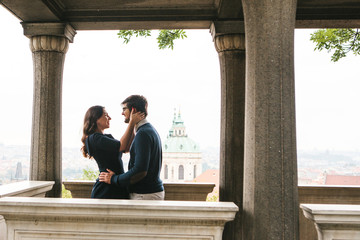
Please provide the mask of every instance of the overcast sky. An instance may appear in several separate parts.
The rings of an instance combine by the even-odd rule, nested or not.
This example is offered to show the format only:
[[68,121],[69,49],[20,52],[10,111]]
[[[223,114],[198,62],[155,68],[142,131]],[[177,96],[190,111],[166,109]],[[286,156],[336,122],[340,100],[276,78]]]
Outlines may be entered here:
[[[220,73],[218,56],[208,30],[187,30],[188,39],[176,41],[174,50],[158,50],[155,36],[149,39],[132,39],[128,45],[122,44],[122,40],[117,38],[116,31],[78,31],[66,55],[63,80],[63,147],[80,147],[81,130],[83,117],[87,109],[93,105],[104,105],[112,118],[109,132],[119,139],[126,126],[121,115],[120,102],[130,94],[141,94],[147,97],[149,104],[149,120],[158,130],[164,140],[172,123],[174,108],[180,109],[189,137],[199,143],[202,148],[209,146],[219,147],[220,141]],[[295,43],[295,67],[297,122],[297,141],[298,149],[359,150],[360,116],[358,105],[360,101],[358,69],[360,65],[360,58],[351,56],[336,63],[330,62],[330,55],[325,52],[313,52],[314,45],[309,41],[311,30],[296,30]],[[24,36],[19,20],[0,6],[0,105],[1,109],[0,128],[0,142],[7,145],[16,144],[29,145],[31,141],[31,125],[33,86],[32,56],[29,47],[29,39]]]

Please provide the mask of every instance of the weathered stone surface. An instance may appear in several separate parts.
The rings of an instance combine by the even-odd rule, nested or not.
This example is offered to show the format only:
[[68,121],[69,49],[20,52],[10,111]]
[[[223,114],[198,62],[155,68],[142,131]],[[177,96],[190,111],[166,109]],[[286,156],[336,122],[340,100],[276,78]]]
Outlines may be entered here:
[[[28,0],[2,0],[1,4],[8,9],[22,21],[29,23],[52,22],[68,23],[77,30],[103,30],[136,29],[208,29],[211,22],[220,20],[231,21],[244,21],[243,9],[244,7],[240,0],[178,0],[174,1],[164,0],[128,1],[111,0],[101,1],[56,1],[32,0],[31,5]],[[333,25],[339,26],[339,21],[342,28],[359,28],[360,24],[359,18],[360,6],[360,2],[356,0],[333,0],[329,1],[321,0],[297,0],[297,5],[296,18],[299,25],[310,28],[333,27]]]
[[[165,191],[165,200],[190,201],[206,201],[207,195],[212,192],[215,185],[214,183],[163,183]],[[75,180],[71,181],[63,181],[65,188],[71,192],[73,198],[90,198],[93,185],[94,185],[95,181],[79,180]]]
[[30,39],[30,48],[33,53],[40,52],[48,51],[53,52],[66,53],[68,49],[69,44],[67,39],[63,37],[51,36],[35,36]]
[[314,222],[317,230],[318,236],[318,240],[334,240],[338,239],[345,240],[355,240],[360,239],[360,205],[352,205],[330,204],[301,204],[300,208],[301,207],[306,218],[310,219]]
[[233,220],[238,208],[234,203],[227,202],[153,201],[82,199],[36,198],[14,198],[0,198],[0,214],[4,219],[0,220],[1,240],[38,239],[111,239],[128,240],[132,239],[171,240],[183,240],[188,239],[195,240],[221,240],[223,227],[226,222]]
[[22,197],[44,197],[46,193],[47,192],[51,190],[55,182],[53,181],[21,181],[3,185],[0,186],[0,198],[13,196]]
[[61,156],[61,123],[62,117],[61,113],[63,66],[64,66],[65,55],[68,48],[68,41],[65,37],[53,36],[34,36],[30,38],[30,46],[33,53],[34,77],[34,89],[32,127],[31,159],[30,174],[30,180],[51,181],[55,181],[54,189],[46,195],[53,197],[61,197],[61,175],[62,171]]
[[246,43],[246,77],[245,150],[243,220],[243,239],[262,240],[293,240],[298,239],[298,210],[297,173],[296,137],[295,124],[294,51],[294,37],[296,1],[288,0],[243,0]]
[[[312,204],[314,203],[319,204],[351,204],[360,205],[360,187],[356,186],[339,186],[320,185],[316,186],[299,186],[298,190],[299,194],[299,204]],[[299,214],[299,228],[300,240],[318,240],[316,229],[313,222],[305,217],[303,214]]]
[[35,23],[23,22],[20,24],[22,24],[24,31],[24,35],[30,38],[36,36],[54,36],[63,37],[67,39],[68,41],[72,43],[75,35],[76,35],[76,31],[75,30],[71,25],[61,22],[43,22]]
[[[245,49],[245,35],[243,34],[230,34],[226,35],[223,35],[215,37],[215,46],[216,50],[220,53],[226,51],[241,51],[244,53]],[[222,60],[220,55],[220,65]],[[243,53],[243,58],[245,58],[245,53],[244,55]],[[238,79],[242,75],[238,76],[237,75]],[[241,73],[245,76],[244,72]],[[242,65],[237,66],[238,67]],[[228,66],[223,66],[226,67]]]
[[[230,201],[235,203],[242,210],[243,196],[244,142],[245,97],[245,38],[244,34],[236,34],[232,33],[226,34],[222,33],[221,35],[215,35],[215,47],[219,54],[221,77],[221,125],[220,134],[221,138],[220,153],[220,201]],[[223,237],[224,240],[242,239],[241,225],[242,219],[241,215],[242,211],[239,211],[236,216],[233,222],[226,224]]]
[[206,201],[207,195],[212,192],[216,184],[212,183],[163,183],[165,191],[165,200],[187,201]]

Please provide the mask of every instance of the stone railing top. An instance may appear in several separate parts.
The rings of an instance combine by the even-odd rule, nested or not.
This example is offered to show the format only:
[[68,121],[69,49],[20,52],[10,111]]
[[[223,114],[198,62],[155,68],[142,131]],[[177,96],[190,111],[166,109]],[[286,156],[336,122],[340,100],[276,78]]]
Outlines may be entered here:
[[[216,184],[212,183],[204,183],[192,182],[174,183],[170,183],[164,182],[165,195],[170,193],[173,192],[177,194],[189,194],[191,193],[196,194],[205,193],[203,201],[204,200],[206,200],[206,197],[208,193],[212,192]],[[183,200],[185,199],[180,199]]]
[[95,180],[64,180],[63,183],[79,184],[86,184],[93,185],[95,182]]
[[[317,185],[313,186],[298,186],[299,196],[300,200],[306,198],[310,197],[314,199],[318,198],[320,200],[316,203],[341,203],[340,199],[345,199],[352,200],[352,203],[358,203],[360,199],[360,186],[340,185]],[[328,202],[320,202],[326,199],[332,199],[332,202],[326,201]],[[305,203],[307,202],[302,202]]]
[[[166,185],[181,186],[191,186],[195,187],[210,186],[215,186],[215,183],[211,183],[197,182],[181,182],[183,183],[177,182],[176,183],[170,182],[165,182],[162,184]],[[86,184],[86,183],[90,184],[94,184],[95,180],[64,180],[63,182],[67,183],[66,182],[74,184]]]
[[309,219],[315,223],[318,239],[324,240],[347,239],[360,239],[360,205],[353,205],[331,204],[301,204],[300,206],[302,209],[305,217]]
[[332,204],[301,204],[300,207],[303,211],[305,216],[310,219],[317,223],[340,224],[360,224],[360,205],[354,205]]
[[356,205],[336,204],[301,204],[301,208],[305,210],[314,214],[320,214],[337,215],[341,214],[358,215],[360,216],[360,205]]
[[[212,192],[215,186],[215,183],[199,183],[195,182],[175,183],[168,183],[164,182],[165,196],[165,200],[170,200],[193,201],[205,201],[207,197],[208,193]],[[71,192],[73,198],[90,198],[92,188],[95,181],[83,180],[68,180],[63,182],[65,188]]]
[[360,187],[360,186],[350,185],[300,185],[297,187],[302,188],[326,188],[324,189],[329,188],[350,188],[359,189]]
[[2,185],[0,187],[0,198],[16,195],[36,189],[47,187],[54,185],[55,181],[22,181],[20,182],[16,182],[8,184]]
[[95,217],[96,221],[108,219],[117,219],[120,221],[130,221],[129,219],[140,221],[146,221],[150,219],[154,220],[159,219],[166,219],[170,221],[177,221],[178,218],[189,221],[202,219],[207,224],[218,221],[225,222],[233,220],[238,208],[233,202],[223,202],[173,201],[119,200],[89,199],[75,199],[53,198],[17,197],[6,197],[0,199],[0,215],[17,218],[29,218],[33,217],[40,218],[45,214],[54,216],[58,219],[62,218],[66,218],[86,219]]
[[215,183],[211,183],[199,182],[165,182],[162,184],[167,185],[184,186],[198,186],[200,187],[206,185],[215,185]]

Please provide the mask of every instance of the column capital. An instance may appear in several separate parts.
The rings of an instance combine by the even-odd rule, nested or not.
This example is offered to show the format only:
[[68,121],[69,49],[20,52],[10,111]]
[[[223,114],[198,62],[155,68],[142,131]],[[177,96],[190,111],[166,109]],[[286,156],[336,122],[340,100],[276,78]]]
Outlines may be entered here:
[[228,21],[213,21],[210,27],[210,31],[213,38],[214,40],[215,38],[216,37],[221,35],[236,34],[245,34],[244,21],[238,21],[230,20]]
[[68,39],[72,44],[75,34],[76,34],[76,30],[70,25],[66,23],[29,23],[24,22],[20,23],[22,24],[24,31],[24,35],[30,38],[36,36],[55,36],[62,37]]
[[34,36],[30,38],[30,48],[32,52],[47,51],[66,53],[68,49],[69,43],[68,39],[64,37],[54,36],[48,36],[44,35],[42,36]]
[[222,35],[216,36],[214,40],[215,44],[215,47],[218,53],[226,51],[240,50],[243,51],[245,50],[245,35],[243,34],[229,34],[227,35]]
[[231,20],[229,21],[216,21],[212,22],[210,29],[211,34],[213,38],[217,52],[229,51],[234,50],[245,50],[245,36],[244,21],[235,21]]

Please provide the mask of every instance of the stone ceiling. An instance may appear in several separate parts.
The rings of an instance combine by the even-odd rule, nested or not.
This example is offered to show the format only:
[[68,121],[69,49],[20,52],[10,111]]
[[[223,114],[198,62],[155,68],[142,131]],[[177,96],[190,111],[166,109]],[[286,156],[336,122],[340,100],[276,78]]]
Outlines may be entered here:
[[[1,4],[19,18],[20,21],[29,23],[42,22],[64,22],[69,23],[73,26],[75,30],[107,30],[130,29],[172,29],[176,28],[191,29],[208,29],[213,21],[243,21],[243,14],[241,0],[0,0]],[[300,28],[323,27],[360,27],[360,0],[298,0],[297,12],[296,17],[297,21],[296,26]]]

